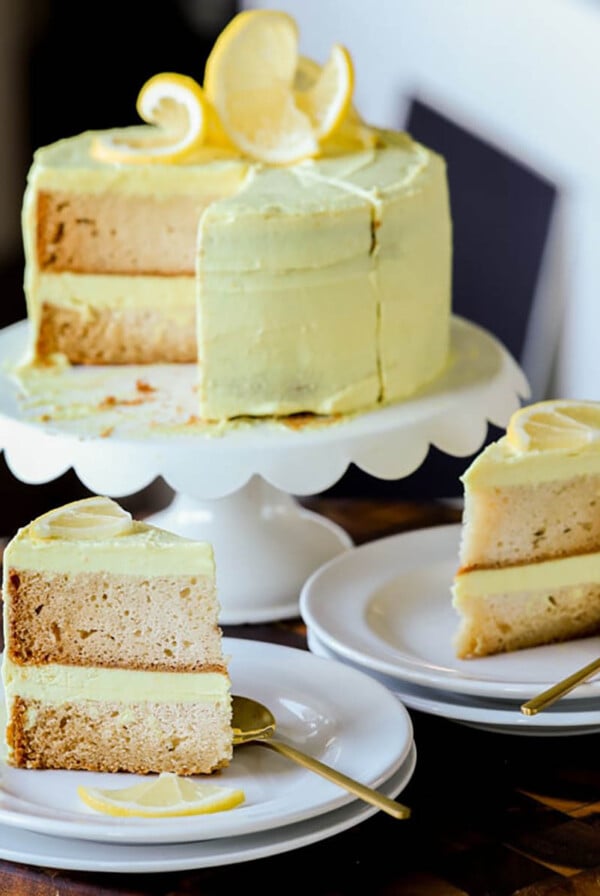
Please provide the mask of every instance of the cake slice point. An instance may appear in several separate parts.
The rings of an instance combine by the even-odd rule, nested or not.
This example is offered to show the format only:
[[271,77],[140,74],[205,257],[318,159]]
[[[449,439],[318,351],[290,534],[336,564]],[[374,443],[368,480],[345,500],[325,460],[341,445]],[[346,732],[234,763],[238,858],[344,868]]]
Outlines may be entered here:
[[[3,580],[5,650],[2,673],[7,711],[8,763],[22,767],[192,774],[209,773],[228,764],[232,755],[231,700],[227,660],[223,655],[212,546],[189,540],[130,518],[115,502],[97,496],[54,510],[19,530],[5,550]],[[86,524],[78,535],[75,525],[64,527],[64,519],[118,520],[122,528],[117,533],[100,525],[93,538]]]

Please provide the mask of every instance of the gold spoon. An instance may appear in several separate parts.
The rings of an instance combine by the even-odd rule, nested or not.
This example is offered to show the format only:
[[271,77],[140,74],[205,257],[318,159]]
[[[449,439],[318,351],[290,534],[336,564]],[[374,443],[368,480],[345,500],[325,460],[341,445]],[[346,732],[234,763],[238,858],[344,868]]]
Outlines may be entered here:
[[600,658],[594,660],[588,664],[521,705],[521,712],[525,715],[531,716],[550,706],[563,696],[571,691],[579,684],[583,682],[600,669]]
[[314,758],[287,744],[272,738],[276,724],[274,716],[266,706],[250,698],[234,695],[232,699],[233,714],[232,725],[234,733],[233,742],[235,746],[250,743],[257,743],[269,748],[295,761],[302,766],[337,784],[356,796],[398,819],[408,819],[411,809],[364,785]]

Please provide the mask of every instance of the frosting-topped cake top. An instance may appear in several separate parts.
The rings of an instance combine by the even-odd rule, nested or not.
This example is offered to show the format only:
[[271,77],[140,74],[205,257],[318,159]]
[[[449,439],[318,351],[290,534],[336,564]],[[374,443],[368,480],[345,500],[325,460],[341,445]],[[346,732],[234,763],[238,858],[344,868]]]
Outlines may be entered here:
[[562,476],[566,477],[589,474],[600,474],[600,402],[571,399],[551,399],[524,406],[515,412],[510,419],[505,435],[485,448],[461,478],[465,484],[472,488],[541,482]]
[[191,540],[131,518],[130,514],[109,498],[94,496],[67,504],[46,513],[19,530],[6,548],[5,564],[31,569],[82,571],[88,572],[106,569],[117,572],[135,575],[183,574],[214,575],[214,558],[212,546],[208,543]]

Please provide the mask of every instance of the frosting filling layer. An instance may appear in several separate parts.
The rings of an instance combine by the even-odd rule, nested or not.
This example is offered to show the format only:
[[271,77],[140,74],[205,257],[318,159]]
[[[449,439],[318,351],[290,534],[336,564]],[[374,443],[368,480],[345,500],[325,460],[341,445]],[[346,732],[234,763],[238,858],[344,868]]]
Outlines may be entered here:
[[519,592],[544,588],[559,588],[600,581],[600,553],[592,553],[584,555],[573,556],[530,564],[518,565],[493,569],[481,569],[469,570],[459,573],[453,588],[454,594],[465,596],[484,596],[489,594]]
[[106,310],[155,309],[171,316],[195,314],[195,279],[189,276],[161,277],[138,275],[93,275],[69,273],[55,274],[38,274],[38,286],[40,301],[72,309],[83,315],[89,314],[90,309]]
[[57,704],[75,701],[102,701],[135,704],[143,702],[173,704],[179,703],[218,702],[228,699],[230,684],[228,676],[222,673],[208,672],[178,673],[60,665],[56,664],[38,665],[18,665],[11,662],[5,653],[3,660],[2,673],[7,706],[16,697],[38,700],[46,703]]

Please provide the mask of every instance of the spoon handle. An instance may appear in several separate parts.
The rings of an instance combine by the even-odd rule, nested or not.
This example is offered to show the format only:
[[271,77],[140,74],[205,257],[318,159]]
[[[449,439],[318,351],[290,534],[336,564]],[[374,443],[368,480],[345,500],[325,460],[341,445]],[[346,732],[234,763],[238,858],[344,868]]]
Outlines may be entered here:
[[411,809],[391,799],[372,788],[366,786],[314,758],[283,742],[271,739],[266,740],[258,739],[251,743],[261,744],[293,760],[301,765],[331,781],[397,819],[405,819],[410,817]]
[[571,691],[579,684],[583,682],[600,669],[600,657],[591,662],[528,701],[521,705],[521,712],[525,715],[534,715],[553,704],[563,696]]

